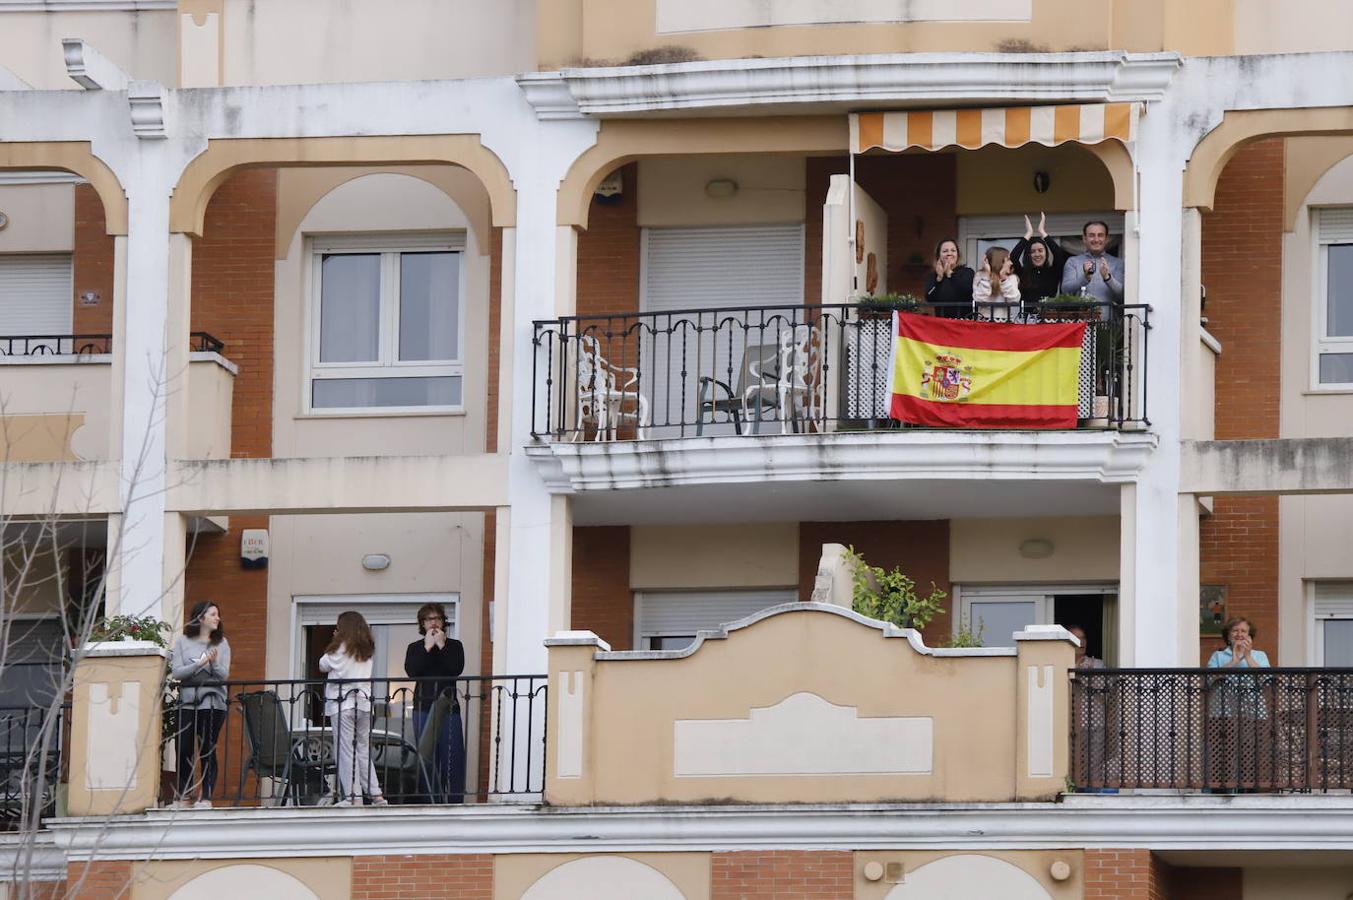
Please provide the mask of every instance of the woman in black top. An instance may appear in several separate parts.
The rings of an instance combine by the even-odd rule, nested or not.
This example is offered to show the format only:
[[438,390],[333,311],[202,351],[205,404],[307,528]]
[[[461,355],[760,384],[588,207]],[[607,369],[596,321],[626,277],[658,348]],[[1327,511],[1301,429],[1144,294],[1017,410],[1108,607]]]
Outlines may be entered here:
[[436,802],[462,802],[465,786],[465,748],[460,708],[456,698],[456,679],[463,673],[465,661],[463,644],[446,634],[446,612],[440,603],[426,603],[418,610],[420,640],[410,643],[406,651],[405,670],[408,677],[416,679],[414,694],[414,723],[416,733],[420,739],[432,715],[433,708],[445,693],[450,706],[442,719],[436,742],[434,783],[424,786]]
[[1019,271],[1021,296],[1026,306],[1031,306],[1060,293],[1063,269],[1069,254],[1054,240],[1047,236],[1045,214],[1040,214],[1038,237],[1033,237],[1033,227],[1028,216],[1025,216],[1026,230],[1024,237],[1017,243],[1011,254]]
[[927,278],[925,286],[925,301],[931,304],[945,304],[936,310],[936,315],[949,318],[967,318],[973,309],[973,292],[974,270],[961,264],[958,245],[954,239],[946,238],[937,244],[933,271]]

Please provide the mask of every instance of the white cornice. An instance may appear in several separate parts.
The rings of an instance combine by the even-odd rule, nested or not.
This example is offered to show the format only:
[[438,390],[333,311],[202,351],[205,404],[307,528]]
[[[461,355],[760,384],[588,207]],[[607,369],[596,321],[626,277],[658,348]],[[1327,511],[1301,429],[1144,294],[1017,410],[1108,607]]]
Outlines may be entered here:
[[150,11],[173,11],[177,9],[178,0],[0,0],[0,13],[9,12],[72,12],[95,11],[131,12]]
[[1047,432],[963,431],[902,433],[883,431],[808,435],[735,436],[643,441],[567,442],[533,445],[526,448],[551,493],[567,493],[692,485],[824,481],[992,480],[1086,480],[1110,485],[1133,481],[1158,442],[1154,434],[1137,432]]
[[969,104],[998,100],[1024,103],[1146,101],[1161,100],[1182,60],[1174,53],[1093,52],[1033,54],[901,54],[721,60],[648,66],[581,68],[522,75],[517,80],[540,119],[629,115],[669,111],[794,104],[833,104],[845,109],[871,106]]
[[[71,861],[118,859],[257,858],[403,854],[688,851],[776,849],[967,849],[1141,847],[1156,850],[1353,850],[1353,800],[1345,796],[1252,796],[1093,797],[1072,795],[1057,803],[680,806],[605,808],[544,808],[501,805],[370,809],[290,808],[188,811],[159,810],[135,817],[50,820],[49,833]],[[0,858],[7,842],[0,836]]]

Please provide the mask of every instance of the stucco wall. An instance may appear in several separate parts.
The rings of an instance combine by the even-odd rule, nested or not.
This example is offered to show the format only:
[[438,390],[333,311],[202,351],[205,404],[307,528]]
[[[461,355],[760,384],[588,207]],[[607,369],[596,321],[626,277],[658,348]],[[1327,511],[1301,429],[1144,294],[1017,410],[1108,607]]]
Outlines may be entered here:
[[1340,50],[1353,48],[1353,6],[1342,0],[1302,0],[1298,3],[1279,4],[1266,0],[1235,0],[1234,53],[1267,53],[1326,50]]
[[373,0],[333,4],[297,3],[293,0],[225,0],[223,8],[224,83],[230,85],[282,84],[441,79],[504,74],[534,69],[533,2],[508,0],[486,7],[475,0],[402,0],[396,5]]
[[73,249],[74,233],[74,185],[70,184],[0,185],[0,209],[9,219],[9,225],[0,232],[0,253],[21,252],[69,252]]
[[106,58],[134,78],[156,80],[169,86],[177,83],[176,15],[173,10],[109,11],[9,12],[0,10],[0,63],[37,89],[79,90],[79,86],[65,73],[62,38],[84,38]]
[[[271,520],[271,555],[268,573],[267,678],[290,678],[299,674],[294,657],[298,639],[291,622],[294,596],[432,593],[460,593],[459,635],[466,652],[468,674],[476,674],[473,661],[478,660],[483,609],[483,516],[479,514],[391,514],[387,515],[273,516]],[[393,560],[387,570],[368,572],[360,565],[365,554],[386,553]]]
[[659,526],[635,526],[630,529],[630,587],[636,590],[656,589],[764,587],[796,586],[799,576],[798,522],[745,525]]
[[[446,172],[434,176],[441,184],[406,174],[347,169],[318,176],[300,169],[280,171],[278,223],[296,222],[293,232],[277,240],[286,242],[285,256],[276,262],[276,367],[273,456],[409,455],[483,452],[487,374],[486,346],[489,278],[488,243],[485,239],[488,198],[476,181]],[[306,312],[312,286],[305,236],[338,233],[369,233],[384,231],[461,231],[466,237],[462,302],[465,328],[462,338],[464,413],[428,415],[304,416],[302,403],[308,377],[305,370]]]
[[[1036,224],[1038,212],[1100,211],[1121,208],[1116,202],[1113,179],[1102,161],[1082,145],[1066,144],[1057,147],[1028,146],[1015,149],[988,147],[975,151],[956,152],[957,175],[956,184],[957,210],[960,215],[1015,213],[1031,214]],[[1050,174],[1050,188],[1041,195],[1033,190],[1033,176],[1038,170]]]
[[[1120,570],[1119,520],[1115,517],[1077,517],[1073,518],[1047,518],[955,519],[950,521],[950,580],[962,584],[1003,583],[1052,583],[1086,581],[1118,582]],[[1047,559],[1029,559],[1019,555],[1020,544],[1029,539],[1044,539],[1052,542],[1055,551]]]
[[[1353,393],[1314,390],[1311,371],[1315,317],[1316,254],[1313,209],[1330,205],[1353,205],[1353,138],[1289,138],[1289,164],[1285,179],[1288,207],[1292,212],[1291,230],[1283,235],[1282,370],[1280,424],[1282,438],[1333,437],[1353,434]],[[1353,563],[1346,550],[1346,537],[1353,528],[1353,496],[1283,496],[1279,502],[1279,613],[1282,659],[1289,664],[1311,664],[1313,623],[1307,581],[1314,579],[1353,579]],[[1301,187],[1314,182],[1314,186],[1302,196]]]
[[[644,159],[639,162],[638,225],[642,227],[791,223],[803,221],[806,171],[803,157],[792,156],[742,155]],[[731,180],[737,184],[737,191],[732,197],[709,197],[705,187],[712,180]]]

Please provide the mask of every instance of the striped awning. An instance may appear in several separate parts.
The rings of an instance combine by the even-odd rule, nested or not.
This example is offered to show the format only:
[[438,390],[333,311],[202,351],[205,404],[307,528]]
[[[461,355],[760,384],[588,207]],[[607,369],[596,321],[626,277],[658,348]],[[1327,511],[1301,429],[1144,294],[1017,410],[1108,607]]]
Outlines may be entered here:
[[1089,144],[1115,139],[1128,144],[1136,139],[1137,103],[1120,103],[948,110],[855,113],[850,115],[851,153],[860,153],[876,148],[896,152],[916,147],[932,151],[954,146],[973,149],[992,144],[1011,148],[1033,143],[1049,146],[1070,142]]

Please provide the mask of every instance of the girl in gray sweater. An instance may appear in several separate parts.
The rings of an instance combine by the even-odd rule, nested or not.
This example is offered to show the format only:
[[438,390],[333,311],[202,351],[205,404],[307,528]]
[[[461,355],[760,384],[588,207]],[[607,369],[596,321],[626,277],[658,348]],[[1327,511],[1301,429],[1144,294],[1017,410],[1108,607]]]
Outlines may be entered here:
[[[176,732],[178,800],[182,806],[192,802],[192,794],[197,793],[195,808],[211,807],[210,799],[217,777],[216,744],[228,707],[226,689],[222,683],[228,679],[231,659],[230,647],[224,636],[219,607],[211,601],[200,601],[193,606],[187,623],[174,643],[171,654],[171,675],[180,682]],[[198,779],[193,778],[195,760],[198,766]]]

